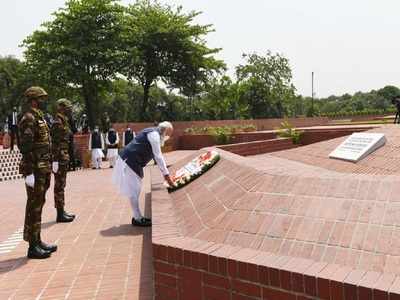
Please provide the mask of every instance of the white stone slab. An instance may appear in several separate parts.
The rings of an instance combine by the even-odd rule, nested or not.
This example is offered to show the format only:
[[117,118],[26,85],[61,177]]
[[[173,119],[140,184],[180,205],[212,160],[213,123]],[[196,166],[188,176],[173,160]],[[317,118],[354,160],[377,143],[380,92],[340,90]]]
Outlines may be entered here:
[[354,133],[350,136],[341,144],[333,151],[329,155],[329,157],[353,162],[357,162],[384,145],[386,142],[386,138],[384,134],[380,133]]

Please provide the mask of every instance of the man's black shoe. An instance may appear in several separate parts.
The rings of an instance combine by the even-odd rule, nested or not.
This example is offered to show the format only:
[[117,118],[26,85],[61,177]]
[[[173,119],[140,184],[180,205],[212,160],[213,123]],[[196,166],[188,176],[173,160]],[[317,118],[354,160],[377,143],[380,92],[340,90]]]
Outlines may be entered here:
[[28,250],[27,257],[33,259],[45,259],[50,257],[51,256],[51,252],[45,250],[40,247],[39,243],[35,243],[37,244],[30,244]]
[[58,247],[56,247],[58,246],[54,244],[50,244],[44,243],[42,240],[40,243],[40,248],[42,248],[42,249],[51,253],[56,252]]
[[73,221],[75,217],[76,216],[69,215],[63,210],[65,209],[57,209],[57,217],[56,222],[61,223],[68,223]]
[[151,219],[150,221],[146,221],[146,219],[144,218],[140,218],[142,219],[137,220],[133,218],[132,219],[132,226],[147,227],[153,226],[152,225]]

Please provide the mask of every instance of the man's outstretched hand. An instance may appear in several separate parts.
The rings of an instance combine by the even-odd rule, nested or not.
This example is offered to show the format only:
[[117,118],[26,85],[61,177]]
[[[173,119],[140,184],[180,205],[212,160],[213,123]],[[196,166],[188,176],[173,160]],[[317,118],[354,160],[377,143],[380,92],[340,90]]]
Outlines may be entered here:
[[165,175],[164,178],[167,182],[169,185],[169,186],[173,187],[174,185],[174,183],[170,175]]

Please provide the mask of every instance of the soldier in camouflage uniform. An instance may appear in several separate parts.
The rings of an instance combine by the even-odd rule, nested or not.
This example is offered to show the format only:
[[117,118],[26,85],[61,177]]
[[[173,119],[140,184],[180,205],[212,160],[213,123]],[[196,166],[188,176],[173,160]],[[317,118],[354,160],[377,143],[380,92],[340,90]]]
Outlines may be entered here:
[[19,148],[22,154],[22,158],[20,166],[20,173],[24,174],[27,194],[27,202],[25,215],[24,234],[24,240],[29,242],[28,257],[40,259],[50,257],[51,253],[57,250],[57,246],[44,243],[41,239],[41,219],[42,211],[45,201],[46,192],[50,185],[51,169],[51,148],[49,128],[45,120],[43,111],[46,105],[47,95],[46,91],[39,87],[32,87],[26,90],[25,95],[27,101],[30,108],[22,116],[18,124],[20,140],[19,141]]
[[72,111],[72,105],[70,101],[66,99],[59,99],[57,102],[57,114],[54,119],[51,130],[52,144],[52,158],[53,160],[52,167],[55,179],[54,192],[55,207],[57,210],[57,222],[71,222],[74,220],[75,216],[65,212],[64,208],[65,204],[65,190],[67,173],[69,166],[69,159],[70,161],[69,153],[72,133],[69,122]]

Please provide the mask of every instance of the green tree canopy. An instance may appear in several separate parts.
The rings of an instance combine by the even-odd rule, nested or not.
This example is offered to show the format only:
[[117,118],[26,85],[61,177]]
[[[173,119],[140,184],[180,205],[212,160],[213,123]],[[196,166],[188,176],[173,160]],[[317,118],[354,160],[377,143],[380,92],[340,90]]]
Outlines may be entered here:
[[26,69],[26,65],[18,59],[11,56],[1,57],[0,55],[0,124],[3,123],[7,115],[11,112],[13,107],[19,107],[22,103],[23,95],[26,85],[30,83],[29,75]]
[[79,88],[85,103],[90,126],[93,127],[99,114],[97,107],[99,92],[116,74],[120,67],[120,55],[123,9],[115,0],[70,0],[66,2],[66,7],[54,12],[55,20],[43,24],[43,29],[36,31],[25,40],[23,45],[27,47],[25,54],[26,61],[33,74],[37,75],[42,81],[59,86]]
[[246,99],[241,101],[249,103],[249,110],[251,118],[280,117],[289,114],[289,103],[294,100],[295,93],[295,89],[292,83],[292,74],[288,59],[279,54],[274,54],[268,50],[265,56],[254,54],[243,54],[247,64],[239,65],[236,70],[240,92],[240,97]]
[[126,50],[124,75],[131,79],[135,79],[143,88],[143,100],[141,104],[140,113],[142,120],[149,119],[148,111],[150,87],[159,80],[172,88],[176,88],[187,95],[193,95],[199,92],[199,83],[205,82],[211,74],[225,67],[223,62],[213,57],[221,49],[212,49],[207,47],[204,37],[213,30],[211,25],[201,25],[193,24],[194,18],[200,13],[194,12],[185,14],[180,6],[175,9],[168,5],[163,5],[156,1],[141,0],[127,9],[128,16],[126,20],[125,41]]

